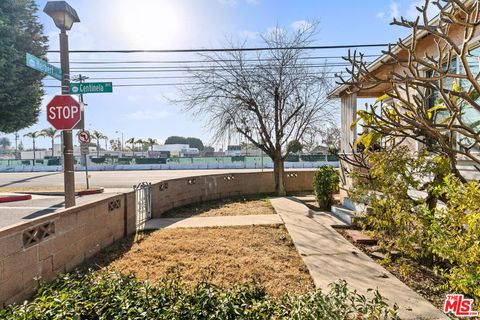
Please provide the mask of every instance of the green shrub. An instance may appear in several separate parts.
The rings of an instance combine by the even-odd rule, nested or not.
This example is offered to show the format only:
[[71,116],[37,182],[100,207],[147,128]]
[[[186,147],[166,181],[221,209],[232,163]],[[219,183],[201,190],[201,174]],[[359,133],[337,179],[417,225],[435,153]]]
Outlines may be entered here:
[[397,307],[389,308],[379,293],[375,292],[373,298],[369,299],[347,289],[347,284],[343,281],[333,284],[328,293],[323,293],[318,289],[296,297],[286,297],[275,300],[268,297],[262,287],[255,283],[237,286],[225,289],[212,284],[206,280],[193,285],[184,284],[179,275],[171,275],[154,284],[137,280],[135,277],[109,272],[89,272],[84,275],[76,273],[59,276],[52,284],[41,287],[31,303],[9,306],[0,311],[0,319],[49,319],[163,319],[167,320],[184,319],[399,319],[396,313]]
[[438,207],[432,217],[432,223],[429,232],[431,240],[431,249],[433,253],[443,260],[449,263],[450,267],[443,270],[443,274],[448,280],[447,287],[456,292],[462,292],[475,298],[477,307],[480,302],[480,182],[461,183],[458,178],[447,176],[444,180],[444,184],[437,187],[435,191],[445,196],[448,205]]
[[327,165],[318,168],[315,174],[313,185],[314,190],[316,198],[320,208],[326,210],[330,209],[330,208],[333,203],[333,194],[339,191],[339,175],[335,168],[331,165]]
[[[422,154],[414,158],[406,147],[393,151],[380,151],[372,153],[369,158],[371,181],[362,180],[360,174],[353,174],[355,189],[352,194],[352,199],[356,201],[368,199],[370,208],[362,224],[363,228],[373,233],[385,247],[400,251],[403,255],[434,268],[447,279],[446,289],[467,294],[480,303],[480,182],[463,183],[451,174],[448,161],[439,156],[429,156]],[[412,190],[423,190],[427,193],[423,197],[413,196]]]

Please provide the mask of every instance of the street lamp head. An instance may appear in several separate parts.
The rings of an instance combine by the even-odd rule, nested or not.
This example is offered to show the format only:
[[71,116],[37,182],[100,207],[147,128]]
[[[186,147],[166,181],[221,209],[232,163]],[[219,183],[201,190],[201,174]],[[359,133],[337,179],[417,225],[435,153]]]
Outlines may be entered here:
[[64,30],[70,30],[74,22],[80,22],[80,20],[74,8],[73,8],[65,1],[48,1],[43,11],[53,19],[56,26],[63,31]]

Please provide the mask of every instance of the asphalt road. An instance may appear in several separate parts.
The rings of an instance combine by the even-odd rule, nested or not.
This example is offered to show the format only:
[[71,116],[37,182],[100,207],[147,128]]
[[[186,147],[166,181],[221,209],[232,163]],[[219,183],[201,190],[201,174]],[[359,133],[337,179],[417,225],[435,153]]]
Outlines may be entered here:
[[[184,177],[211,174],[218,174],[236,172],[259,172],[259,169],[233,169],[219,170],[211,169],[209,170],[156,170],[134,171],[95,171],[89,172],[90,178],[90,186],[109,188],[131,188],[136,184],[145,181],[154,183],[163,180]],[[33,187],[31,188],[46,187],[50,188],[57,186],[62,189],[63,183],[63,172],[34,172],[32,173],[0,173],[0,188],[10,188]],[[86,187],[85,172],[75,172],[75,182],[77,187]]]
[[[105,193],[101,194],[77,197],[77,204],[89,202],[109,196],[117,192],[132,190],[133,185],[145,181],[154,183],[163,180],[176,178],[209,174],[217,174],[237,172],[258,172],[262,170],[248,169],[229,169],[227,170],[163,170],[141,171],[98,171],[90,172],[90,186],[101,187],[105,187]],[[31,200],[15,202],[0,203],[0,228],[38,217],[55,211],[64,208],[63,200],[63,196],[47,196],[33,195]],[[37,190],[43,187],[50,189],[57,187],[63,189],[63,173],[35,172],[37,173],[0,173],[0,188],[32,188]],[[76,172],[75,176],[76,188],[86,187],[84,172]]]

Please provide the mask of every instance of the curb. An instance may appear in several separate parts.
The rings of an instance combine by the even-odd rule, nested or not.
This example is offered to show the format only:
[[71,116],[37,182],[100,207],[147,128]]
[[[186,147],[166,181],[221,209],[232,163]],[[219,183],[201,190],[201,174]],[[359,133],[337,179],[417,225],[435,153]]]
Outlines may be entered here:
[[33,197],[29,194],[27,195],[23,195],[5,196],[0,196],[0,203],[11,202],[18,201],[31,200],[32,198]]
[[104,188],[96,188],[98,189],[83,190],[75,193],[77,194],[75,195],[82,196],[95,194],[99,194],[104,192]]
[[[31,195],[52,196],[64,196],[65,192],[49,191],[22,191],[21,193],[27,194],[31,196]],[[103,188],[98,188],[86,190],[79,191],[75,192],[76,197],[77,196],[81,196],[95,194],[103,193],[105,188],[101,187]]]

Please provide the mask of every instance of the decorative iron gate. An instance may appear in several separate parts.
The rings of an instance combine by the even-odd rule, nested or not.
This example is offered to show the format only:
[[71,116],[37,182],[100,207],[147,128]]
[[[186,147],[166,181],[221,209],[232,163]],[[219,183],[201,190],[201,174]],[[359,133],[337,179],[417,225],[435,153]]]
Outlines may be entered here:
[[135,191],[136,216],[136,230],[139,231],[144,230],[145,224],[151,218],[152,214],[151,191],[151,183],[147,182],[143,182],[132,187]]

